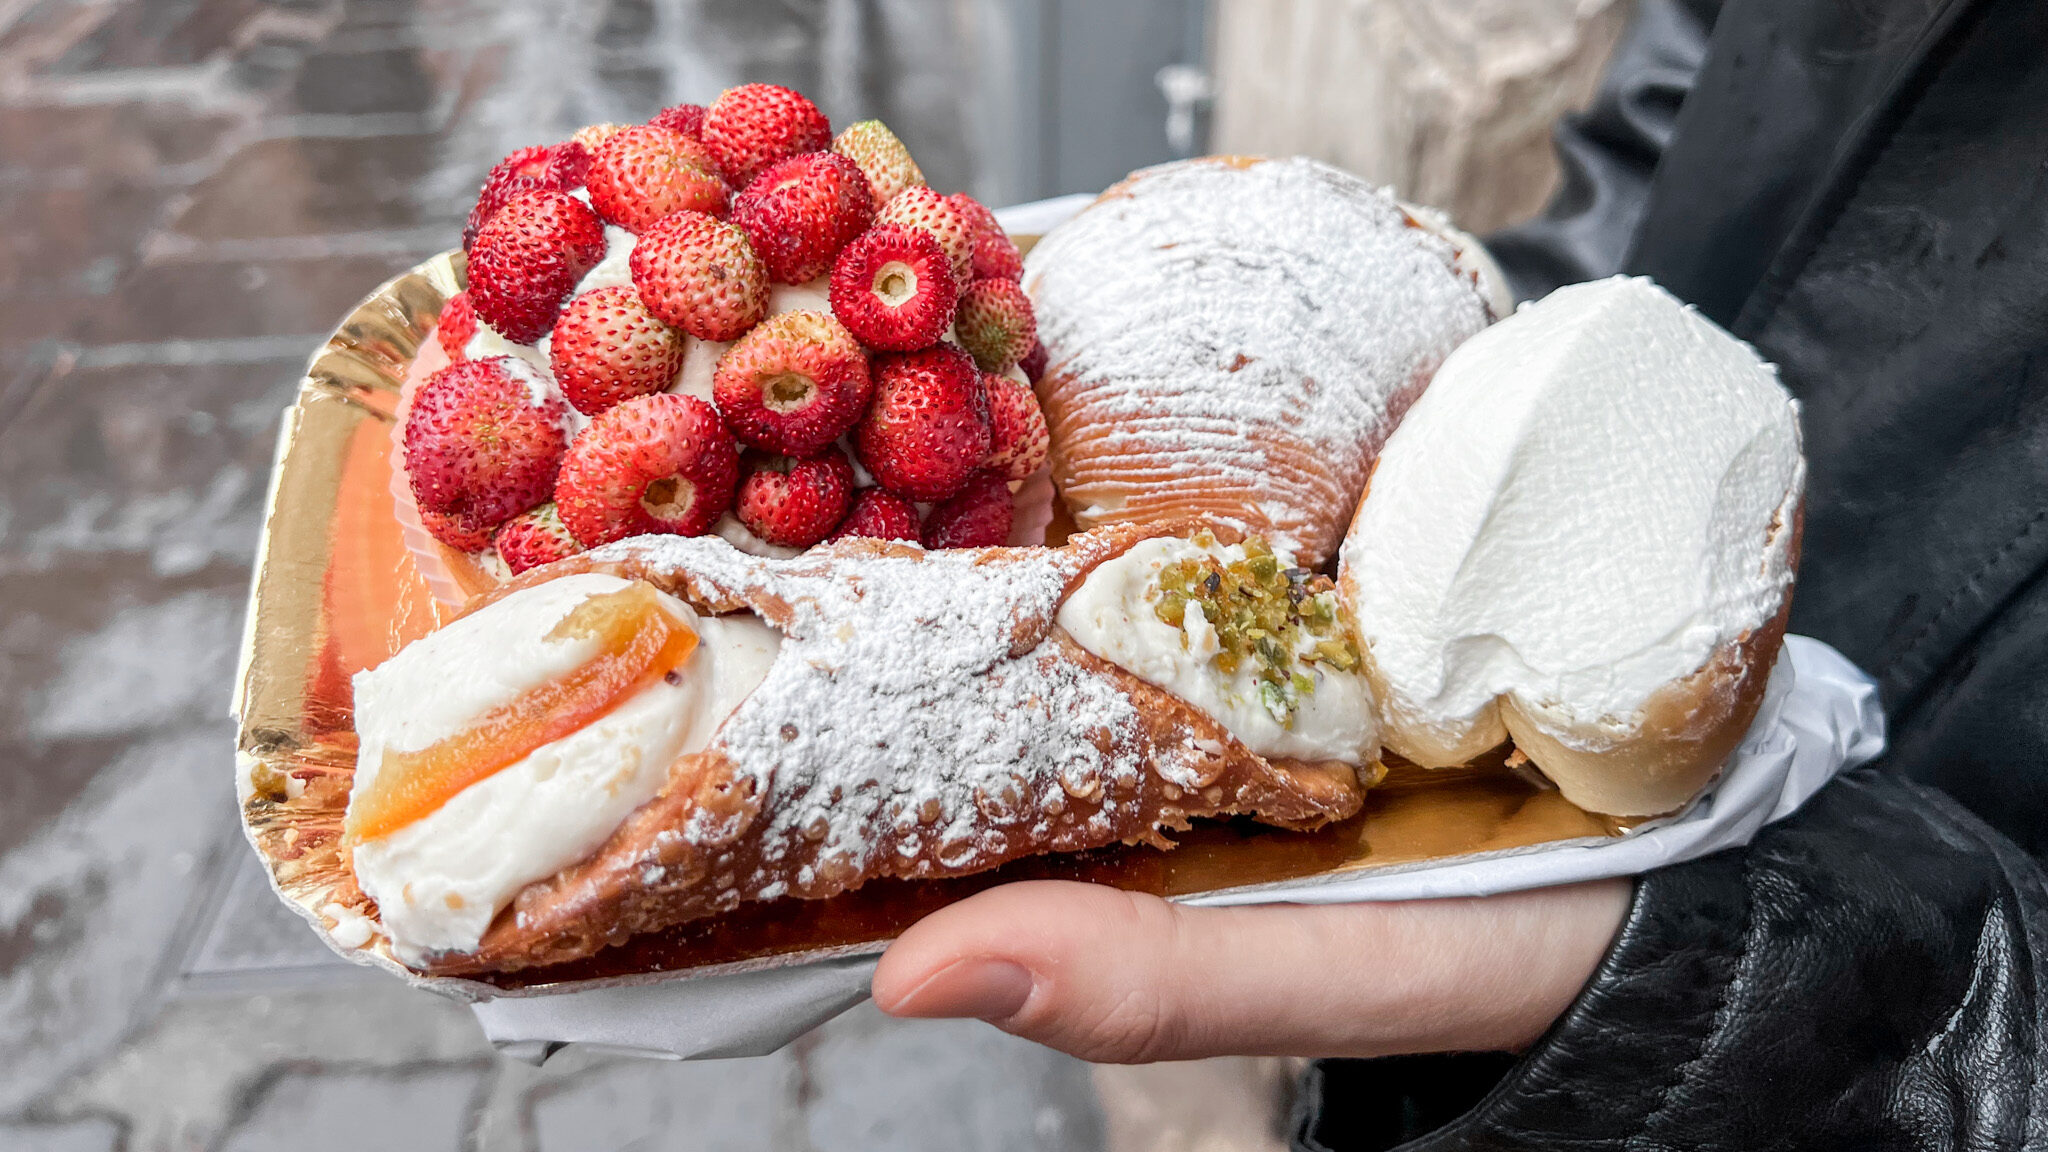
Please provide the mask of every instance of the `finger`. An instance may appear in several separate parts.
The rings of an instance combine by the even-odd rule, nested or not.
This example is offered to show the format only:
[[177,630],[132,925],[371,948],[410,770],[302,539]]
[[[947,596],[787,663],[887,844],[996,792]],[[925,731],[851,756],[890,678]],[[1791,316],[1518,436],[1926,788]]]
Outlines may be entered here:
[[1136,1062],[1232,1054],[1371,1056],[1402,1052],[1520,1048],[1540,1037],[1589,979],[1625,914],[1631,888],[1621,880],[1480,899],[1316,906],[1284,905],[1214,909],[1180,907],[1155,897],[1086,884],[1048,881],[1004,885],[943,909],[915,925],[885,953],[872,983],[876,1004],[896,1016],[983,1018],[1007,1031],[1101,1063]]

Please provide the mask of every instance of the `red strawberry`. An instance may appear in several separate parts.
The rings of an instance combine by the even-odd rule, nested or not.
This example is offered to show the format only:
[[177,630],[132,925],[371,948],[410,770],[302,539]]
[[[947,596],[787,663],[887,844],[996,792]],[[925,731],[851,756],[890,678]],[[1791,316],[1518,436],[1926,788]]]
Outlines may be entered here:
[[862,342],[878,350],[911,351],[935,344],[953,321],[958,292],[950,261],[937,240],[927,233],[897,225],[877,225],[849,244],[840,254],[833,269],[830,297],[834,313]]
[[681,104],[667,108],[658,113],[647,122],[649,126],[661,128],[694,138],[700,136],[706,110],[703,106],[692,104]]
[[1046,419],[1031,389],[1006,376],[990,373],[982,376],[990,401],[991,451],[982,466],[1009,481],[1024,481],[1046,464],[1049,452],[1049,434]]
[[906,147],[880,120],[869,120],[856,123],[843,130],[833,142],[832,150],[853,160],[870,181],[875,206],[884,205],[905,188],[925,185],[926,179]]
[[559,172],[554,164],[553,146],[540,145],[520,149],[501,160],[488,173],[466,223],[463,238],[464,250],[472,248],[477,234],[492,215],[514,196],[530,191],[563,190]]
[[515,196],[493,215],[478,234],[468,264],[468,289],[477,317],[511,341],[532,344],[553,324],[561,305],[583,275],[603,258],[605,251],[603,227],[595,213],[579,200],[559,191],[537,191]]
[[490,540],[500,557],[514,574],[584,551],[583,546],[570,534],[560,518],[558,506],[550,501],[515,517],[498,528]]
[[993,279],[973,282],[962,294],[955,319],[958,339],[985,372],[1001,372],[1017,364],[1037,340],[1035,318],[1030,300],[1018,284],[1007,280]]
[[795,91],[775,85],[756,83],[728,89],[708,108],[698,134],[732,185],[744,188],[775,162],[796,154],[825,150],[832,141],[828,120],[811,101]]
[[904,189],[877,212],[876,222],[902,225],[932,234],[945,250],[952,263],[956,280],[963,285],[971,281],[975,234],[975,228],[962,211],[946,197],[924,186]]
[[919,352],[879,356],[874,367],[875,391],[867,418],[857,427],[855,443],[862,463],[884,488],[912,500],[933,501],[952,496],[988,455],[990,438],[987,394],[970,356],[953,345],[939,344]]
[[560,190],[569,191],[585,186],[589,170],[593,161],[595,149],[580,139],[573,139],[555,146],[552,154],[551,169],[557,180]]
[[530,366],[506,356],[456,363],[430,377],[413,398],[405,429],[405,466],[418,505],[424,512],[462,518],[470,529],[491,527],[545,500],[554,483],[568,442],[563,426],[567,410],[557,398],[533,399],[538,375]]
[[1020,280],[1023,272],[1021,254],[989,209],[968,195],[960,193],[947,198],[962,213],[974,231],[970,274],[973,279],[995,279]]
[[714,399],[728,424],[742,441],[771,451],[797,456],[813,455],[831,444],[854,425],[866,408],[872,388],[866,356],[857,340],[832,315],[811,310],[774,315],[747,332],[718,359],[713,382]]
[[736,503],[736,515],[751,532],[770,544],[804,549],[824,539],[846,516],[853,489],[854,473],[843,451],[829,447],[822,455],[809,459],[749,452]]
[[1020,360],[1019,367],[1035,387],[1044,374],[1049,364],[1049,354],[1041,341],[1034,340],[1031,350]]
[[685,211],[666,217],[642,234],[628,261],[634,285],[650,311],[665,322],[701,340],[733,341],[765,317],[770,293],[767,272],[742,229],[699,212]]
[[593,416],[622,401],[665,389],[681,369],[685,352],[684,336],[652,315],[630,286],[618,285],[596,289],[574,297],[563,310],[554,327],[550,347],[551,368],[566,398],[577,410]]
[[921,542],[918,512],[911,502],[877,487],[859,489],[856,494],[850,512],[831,538],[835,540],[856,537]]
[[587,180],[592,206],[608,221],[641,234],[658,221],[679,211],[694,211],[722,217],[727,209],[727,190],[709,154],[697,140],[661,128],[639,126],[620,129],[604,142],[591,162]]
[[464,514],[443,514],[420,509],[421,521],[432,536],[441,543],[455,549],[471,553],[480,552],[491,543],[492,527]]
[[971,476],[957,494],[933,508],[923,530],[923,544],[932,549],[1000,546],[1006,543],[1012,526],[1014,508],[1011,490],[999,475],[988,471],[978,471]]
[[462,291],[449,298],[444,305],[437,324],[436,337],[451,362],[464,360],[464,350],[477,331],[477,319],[471,299],[467,291]]
[[711,405],[693,397],[659,393],[627,400],[603,412],[573,440],[553,491],[561,519],[578,541],[589,548],[642,533],[703,534],[732,506],[738,471],[738,448]]
[[873,202],[867,179],[851,160],[830,151],[793,156],[766,169],[733,203],[731,221],[746,231],[774,281],[799,285],[829,272],[840,249],[867,229],[873,218]]

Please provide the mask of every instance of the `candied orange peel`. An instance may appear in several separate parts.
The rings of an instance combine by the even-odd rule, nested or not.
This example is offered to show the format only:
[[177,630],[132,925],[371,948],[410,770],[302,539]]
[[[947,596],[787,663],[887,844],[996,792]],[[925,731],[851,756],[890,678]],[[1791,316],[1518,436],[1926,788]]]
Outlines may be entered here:
[[679,667],[698,645],[697,633],[663,607],[655,590],[643,582],[591,597],[568,613],[548,634],[548,640],[595,639],[599,648],[590,660],[488,712],[467,729],[415,752],[386,751],[378,772],[366,792],[353,798],[344,823],[344,847],[389,835],[434,812],[457,793],[605,716],[644,686]]

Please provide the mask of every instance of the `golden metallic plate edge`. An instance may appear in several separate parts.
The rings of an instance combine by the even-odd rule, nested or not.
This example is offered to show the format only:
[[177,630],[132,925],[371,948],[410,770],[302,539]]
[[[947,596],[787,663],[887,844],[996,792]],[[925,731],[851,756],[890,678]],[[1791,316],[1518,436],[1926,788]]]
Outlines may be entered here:
[[[528,996],[763,970],[880,951],[888,938],[832,941],[705,965],[654,968],[562,980],[512,981],[513,987],[465,978],[423,976],[398,963],[381,937],[374,947],[345,947],[334,938],[316,883],[283,879],[284,861],[266,850],[251,817],[259,773],[333,779],[344,754],[352,765],[352,729],[344,734],[346,703],[320,699],[320,658],[332,648],[327,608],[337,564],[335,530],[352,450],[366,421],[387,421],[411,358],[430,333],[445,300],[463,286],[463,254],[456,250],[430,259],[385,283],[356,306],[311,358],[293,403],[283,415],[249,595],[231,711],[237,720],[236,775],[241,823],[275,893],[304,917],[331,949],[350,960],[386,969],[414,984],[457,997]],[[1255,890],[1282,883],[1384,867],[1405,868],[1448,857],[1431,851],[1446,831],[1454,841],[1481,823],[1494,831],[1449,854],[1463,858],[1525,850],[1534,845],[1614,836],[1618,828],[1500,773],[1427,773],[1412,768],[1372,794],[1381,800],[1380,830],[1401,819],[1414,827],[1393,830],[1400,845],[1374,863],[1372,812],[1325,833],[1288,838],[1216,828],[1199,832],[1174,853],[1086,854],[1074,861],[1040,860],[1022,873],[1117,881],[1177,896]],[[1218,875],[1243,879],[1242,865],[1260,857],[1286,876],[1238,883],[1212,883]],[[419,622],[388,623],[390,642]],[[1017,237],[1025,251],[1037,237]],[[430,602],[410,610],[431,614]],[[1004,869],[993,880],[1018,874]]]

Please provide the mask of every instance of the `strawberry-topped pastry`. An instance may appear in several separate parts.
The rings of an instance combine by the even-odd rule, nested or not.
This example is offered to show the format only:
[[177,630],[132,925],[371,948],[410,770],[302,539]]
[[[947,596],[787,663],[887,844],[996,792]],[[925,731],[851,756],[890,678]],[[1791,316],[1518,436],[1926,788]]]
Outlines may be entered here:
[[[465,228],[468,286],[446,302],[434,343],[422,351],[401,401],[399,513],[428,582],[450,603],[535,565],[635,534],[716,535],[758,555],[783,556],[850,533],[954,547],[1040,540],[1049,511],[1042,418],[1020,364],[1037,341],[1015,246],[978,201],[933,191],[903,142],[878,120],[855,123],[837,134],[808,98],[772,84],[743,84],[707,105],[677,104],[642,124],[592,124],[561,143],[522,148],[491,169]],[[979,471],[970,514],[948,506],[941,528],[926,525]],[[1018,517],[1019,491],[1043,509]]]

